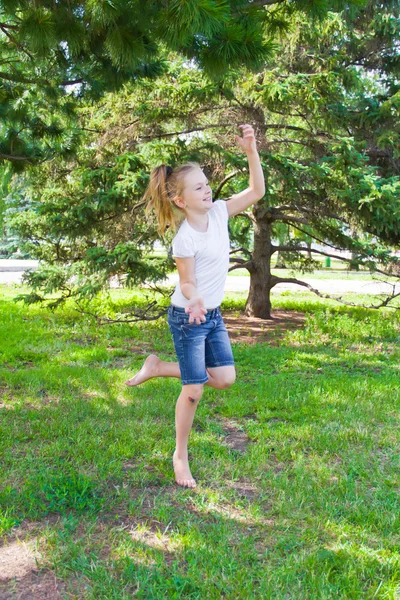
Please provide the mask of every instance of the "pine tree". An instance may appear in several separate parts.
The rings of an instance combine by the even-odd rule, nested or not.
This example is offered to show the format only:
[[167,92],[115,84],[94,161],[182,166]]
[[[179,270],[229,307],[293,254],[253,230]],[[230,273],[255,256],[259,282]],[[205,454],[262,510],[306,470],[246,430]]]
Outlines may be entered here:
[[288,0],[201,0],[157,0],[150,2],[135,0],[68,0],[60,3],[49,0],[0,0],[0,162],[6,161],[15,173],[60,155],[69,158],[76,152],[82,132],[76,123],[76,112],[81,100],[98,101],[104,93],[118,90],[126,81],[134,82],[142,78],[154,78],[166,72],[165,50],[176,52],[213,78],[223,78],[228,70],[240,66],[258,70],[272,52],[275,36],[288,28],[293,11],[319,19],[328,11],[357,6],[360,0],[351,2],[319,0],[292,3]]
[[214,198],[225,198],[248,185],[247,162],[234,143],[235,124],[250,122],[255,126],[267,183],[267,195],[254,209],[234,218],[230,224],[235,250],[232,254],[232,268],[247,268],[252,278],[246,313],[269,319],[271,313],[270,290],[282,280],[271,273],[271,259],[280,250],[289,264],[304,270],[314,267],[306,245],[296,236],[288,243],[274,244],[276,224],[282,223],[293,230],[333,248],[326,254],[334,257],[336,249],[350,249],[359,263],[377,270],[392,261],[391,246],[400,242],[399,188],[397,55],[398,33],[396,12],[382,12],[377,4],[352,16],[332,13],[318,23],[293,16],[290,36],[261,71],[231,69],[222,80],[213,78],[175,54],[168,53],[167,72],[154,79],[142,79],[124,85],[118,93],[106,94],[97,108],[88,103],[79,110],[79,123],[85,137],[72,161],[59,156],[18,180],[25,197],[25,206],[20,206],[17,187],[8,201],[21,208],[13,218],[13,227],[26,242],[25,248],[43,261],[43,268],[30,276],[35,291],[30,300],[40,299],[48,292],[59,291],[62,297],[90,297],[106,286],[112,276],[118,276],[128,284],[162,279],[173,263],[149,255],[157,235],[155,225],[144,220],[142,197],[151,167],[162,162],[174,165],[189,159],[200,161],[214,185]]

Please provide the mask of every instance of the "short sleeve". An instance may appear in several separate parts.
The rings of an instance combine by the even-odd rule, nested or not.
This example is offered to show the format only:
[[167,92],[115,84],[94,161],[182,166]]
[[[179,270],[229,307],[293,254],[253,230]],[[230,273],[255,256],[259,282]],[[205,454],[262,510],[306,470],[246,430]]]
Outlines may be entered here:
[[172,256],[179,258],[185,258],[194,257],[195,255],[193,240],[189,238],[175,237],[172,243]]
[[213,209],[217,211],[221,219],[227,221],[229,217],[227,205],[227,202],[224,200],[218,200],[213,203]]

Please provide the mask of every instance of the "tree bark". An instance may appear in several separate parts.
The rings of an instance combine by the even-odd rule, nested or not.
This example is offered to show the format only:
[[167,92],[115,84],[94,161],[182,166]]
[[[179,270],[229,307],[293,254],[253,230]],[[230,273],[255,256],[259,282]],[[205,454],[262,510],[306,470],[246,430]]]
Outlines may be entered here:
[[252,211],[255,217],[254,232],[254,249],[250,269],[250,287],[245,309],[245,315],[266,319],[272,319],[271,314],[271,308],[270,291],[274,284],[274,277],[271,273],[271,259],[273,252],[273,246],[271,242],[271,222],[267,217],[268,210],[264,207],[256,205]]

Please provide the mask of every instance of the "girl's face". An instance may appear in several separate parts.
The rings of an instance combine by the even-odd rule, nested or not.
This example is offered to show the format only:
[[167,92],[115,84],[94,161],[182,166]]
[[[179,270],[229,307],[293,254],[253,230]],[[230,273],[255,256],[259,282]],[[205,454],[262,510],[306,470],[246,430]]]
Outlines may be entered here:
[[212,192],[207,179],[205,175],[201,169],[191,169],[184,179],[184,189],[180,197],[175,200],[175,203],[186,211],[203,214],[209,211],[212,205]]

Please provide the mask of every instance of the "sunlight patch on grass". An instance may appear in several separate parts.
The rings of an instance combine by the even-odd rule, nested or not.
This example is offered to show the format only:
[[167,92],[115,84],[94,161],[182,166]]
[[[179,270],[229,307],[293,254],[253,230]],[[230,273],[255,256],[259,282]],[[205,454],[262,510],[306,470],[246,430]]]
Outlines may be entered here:
[[[71,582],[71,592],[81,599],[145,597],[241,598],[394,598],[400,583],[398,556],[400,546],[399,415],[400,315],[389,311],[375,312],[341,307],[297,293],[273,299],[306,314],[305,321],[273,338],[265,327],[266,338],[251,344],[238,340],[233,347],[238,377],[230,390],[205,389],[190,438],[190,461],[199,488],[187,491],[175,485],[172,467],[175,403],[180,391],[180,380],[155,379],[137,388],[128,388],[122,383],[139,368],[150,349],[167,360],[174,360],[173,344],[165,322],[98,327],[94,321],[78,316],[69,306],[50,315],[36,307],[15,306],[10,290],[0,301],[0,333],[2,345],[0,424],[0,529],[6,548],[33,523],[37,523],[29,538],[40,537],[43,550],[39,566],[56,572],[57,581]],[[226,306],[238,311],[243,308],[243,297],[226,298]],[[116,298],[122,307],[128,294],[118,291]]]

